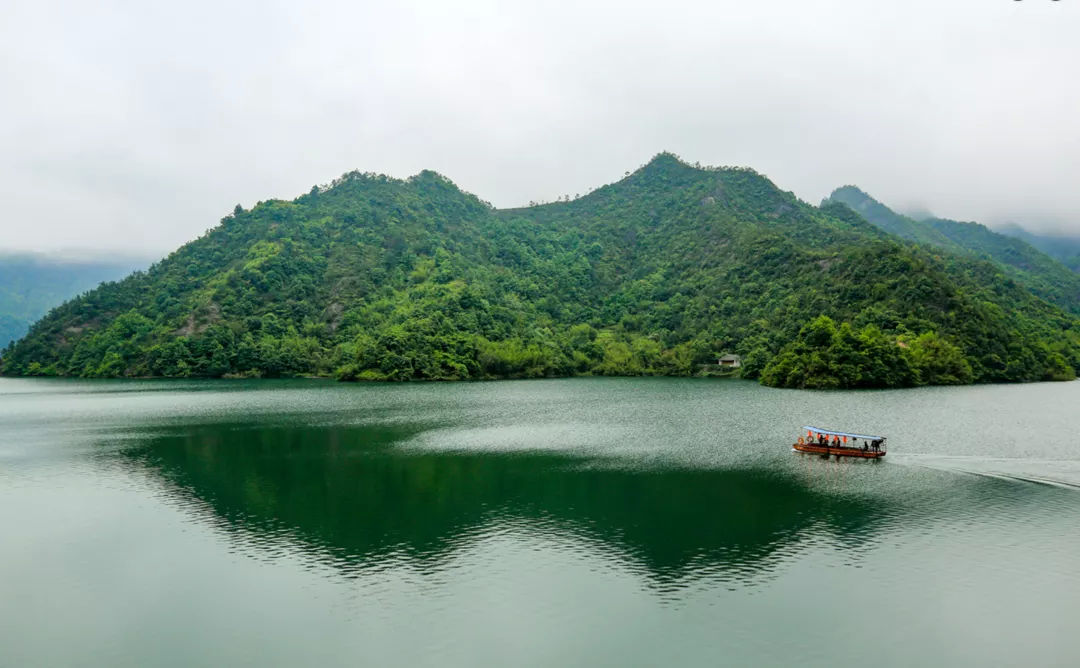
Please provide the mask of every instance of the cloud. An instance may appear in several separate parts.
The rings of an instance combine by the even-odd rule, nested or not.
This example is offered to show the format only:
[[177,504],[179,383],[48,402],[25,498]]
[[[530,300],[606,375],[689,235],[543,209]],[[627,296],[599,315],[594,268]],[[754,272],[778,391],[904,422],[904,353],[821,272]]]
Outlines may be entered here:
[[992,223],[1015,219],[1080,234],[1080,88],[1073,84],[1080,55],[1080,3],[967,0],[870,3],[855,0],[547,3],[213,3],[196,0],[185,4],[122,2],[75,3],[13,2],[0,29],[0,143],[0,178],[6,186],[0,248],[47,250],[88,247],[164,253],[215,225],[236,204],[299,194],[352,168],[406,176],[431,167],[498,206],[585,192],[618,177],[661,150],[671,150],[691,161],[752,166],[812,203],[840,184],[855,183],[888,204],[925,206],[939,215]]

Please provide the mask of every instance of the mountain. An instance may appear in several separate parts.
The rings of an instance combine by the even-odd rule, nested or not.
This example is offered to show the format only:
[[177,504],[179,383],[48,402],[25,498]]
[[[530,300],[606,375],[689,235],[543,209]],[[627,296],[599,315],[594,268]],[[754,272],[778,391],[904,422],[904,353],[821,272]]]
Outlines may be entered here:
[[78,260],[30,254],[0,254],[0,350],[24,335],[31,324],[57,305],[106,281],[122,278],[144,264],[137,260]]
[[90,292],[55,309],[4,354],[2,373],[92,376],[254,376],[317,375],[351,379],[466,379],[601,374],[694,374],[717,355],[734,351],[743,357],[743,374],[771,385],[801,387],[862,387],[1071,378],[1080,364],[1080,319],[1037,297],[1001,271],[1000,265],[969,255],[952,255],[900,242],[839,203],[811,207],[749,168],[693,168],[669,154],[661,154],[629,176],[574,200],[499,211],[428,170],[406,180],[353,172],[291,201],[272,200],[236,210],[213,229],[144,271]]
[[845,203],[873,224],[899,237],[959,254],[969,254],[996,262],[1006,274],[1038,296],[1076,314],[1080,314],[1080,275],[1045,253],[1020,238],[998,233],[976,222],[961,222],[933,217],[917,220],[896,213],[856,187],[849,185],[836,189],[826,201]]
[[1080,236],[1048,235],[1041,235],[1032,233],[1018,225],[1012,224],[999,228],[1002,234],[1018,238],[1056,259],[1067,267],[1076,272],[1080,272]]

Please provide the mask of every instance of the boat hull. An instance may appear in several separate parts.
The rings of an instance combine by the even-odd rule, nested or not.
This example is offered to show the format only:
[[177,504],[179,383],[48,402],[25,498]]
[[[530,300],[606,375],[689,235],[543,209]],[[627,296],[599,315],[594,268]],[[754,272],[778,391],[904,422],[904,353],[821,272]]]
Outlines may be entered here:
[[796,451],[824,456],[849,457],[868,459],[879,459],[885,456],[886,452],[882,450],[864,450],[860,448],[854,448],[839,446],[828,446],[815,443],[795,443],[792,447]]

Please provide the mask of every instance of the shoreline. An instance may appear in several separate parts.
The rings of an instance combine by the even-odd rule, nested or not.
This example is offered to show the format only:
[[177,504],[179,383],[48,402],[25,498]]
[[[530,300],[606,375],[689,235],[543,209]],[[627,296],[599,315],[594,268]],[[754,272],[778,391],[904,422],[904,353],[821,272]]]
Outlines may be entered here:
[[1080,378],[1005,382],[979,382],[956,384],[924,384],[903,386],[811,388],[801,387],[778,387],[765,384],[754,378],[742,378],[738,373],[722,374],[669,375],[655,374],[614,375],[608,374],[581,374],[553,376],[490,377],[484,378],[450,379],[413,378],[403,380],[381,379],[340,379],[332,376],[306,375],[272,377],[233,375],[215,377],[207,376],[126,376],[88,377],[68,375],[20,375],[0,374],[0,379],[39,379],[93,381],[211,381],[233,382],[238,381],[316,381],[346,384],[380,384],[393,385],[412,384],[487,383],[507,381],[586,379],[645,378],[751,382],[765,388],[777,390],[791,390],[816,392],[908,390],[930,387],[1004,386],[1075,382]]

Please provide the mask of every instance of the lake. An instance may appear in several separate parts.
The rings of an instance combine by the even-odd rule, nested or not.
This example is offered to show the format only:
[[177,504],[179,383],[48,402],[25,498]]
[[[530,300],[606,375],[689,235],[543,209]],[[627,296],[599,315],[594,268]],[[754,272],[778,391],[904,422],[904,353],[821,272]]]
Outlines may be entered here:
[[[1077,666],[1080,655],[1080,383],[849,392],[778,391],[734,380],[587,378],[450,384],[341,384],[319,381],[97,381],[0,378],[0,664],[9,666],[374,665],[523,665]],[[890,453],[882,462],[824,460],[791,452],[804,424],[886,434]]]

